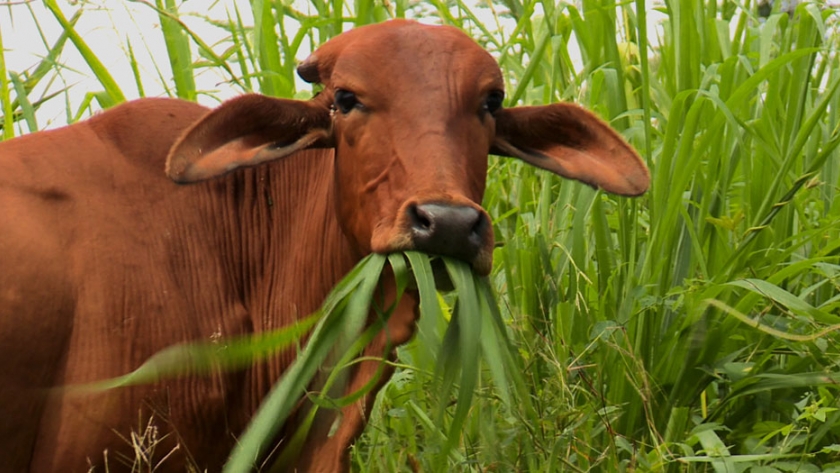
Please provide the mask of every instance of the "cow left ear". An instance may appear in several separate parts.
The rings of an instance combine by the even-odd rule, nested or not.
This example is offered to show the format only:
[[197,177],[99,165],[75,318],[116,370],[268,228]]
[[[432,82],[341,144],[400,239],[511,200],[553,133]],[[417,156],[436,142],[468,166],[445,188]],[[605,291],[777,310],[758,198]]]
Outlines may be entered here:
[[191,126],[171,148],[166,163],[166,174],[177,183],[193,183],[217,177],[239,168],[253,166],[285,157],[295,152],[308,148],[332,146],[331,117],[329,107],[321,96],[308,101],[278,99],[255,94],[238,97],[222,104]]
[[500,110],[495,114],[496,124],[496,134],[491,153],[504,156],[515,157],[564,177],[574,179],[616,194],[634,196],[644,193],[649,187],[649,173],[647,167],[636,152],[614,131],[605,123],[593,114],[576,105],[565,103],[559,103],[545,106],[521,107]]

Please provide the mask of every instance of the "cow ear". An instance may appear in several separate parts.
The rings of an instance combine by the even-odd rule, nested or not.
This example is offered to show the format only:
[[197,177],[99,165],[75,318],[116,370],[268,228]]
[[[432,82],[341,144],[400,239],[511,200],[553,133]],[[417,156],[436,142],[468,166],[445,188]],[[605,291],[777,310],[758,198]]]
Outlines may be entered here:
[[573,104],[559,103],[545,106],[521,107],[499,110],[496,114],[496,134],[491,153],[504,156],[515,157],[564,177],[574,179],[616,194],[634,196],[644,193],[648,189],[650,179],[648,169],[637,153],[614,131],[604,122],[591,113]]
[[197,182],[220,176],[238,168],[253,166],[285,157],[297,151],[308,148],[332,146],[331,119],[329,108],[320,97],[307,101],[277,99],[254,94],[241,96],[224,103],[191,126],[171,148],[166,163],[166,174],[177,183]]

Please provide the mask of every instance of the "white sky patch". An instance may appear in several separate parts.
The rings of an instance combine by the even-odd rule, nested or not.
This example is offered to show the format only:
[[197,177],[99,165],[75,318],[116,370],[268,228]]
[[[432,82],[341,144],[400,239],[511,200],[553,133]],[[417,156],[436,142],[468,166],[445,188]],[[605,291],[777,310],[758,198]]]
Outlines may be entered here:
[[[129,60],[128,43],[136,57],[145,96],[168,96],[164,83],[171,83],[171,70],[157,12],[148,5],[141,2],[118,2],[101,0],[97,3],[87,2],[82,6],[59,2],[65,17],[70,19],[79,8],[84,9],[75,28],[114,78],[128,99],[139,98],[140,94]],[[40,2],[0,7],[0,30],[2,34],[8,71],[20,74],[25,71],[32,71],[60,36],[63,30],[50,11]],[[68,115],[75,114],[87,93],[101,91],[102,87],[76,48],[68,39],[58,62],[62,65],[57,84],[40,84],[30,96],[30,100],[38,100],[48,89],[51,93],[69,86],[69,105],[56,97],[39,110],[38,117],[48,122],[38,124],[43,129],[66,124]],[[205,18],[226,20],[228,12],[234,17],[234,3],[238,3],[243,19],[247,26],[252,26],[253,22],[249,2],[217,2],[208,10],[208,1],[188,1],[181,4],[182,21],[201,38],[211,46],[227,37],[227,32],[207,22]],[[225,83],[226,78],[209,67],[196,72],[196,88],[212,93],[222,99],[233,97],[240,92],[234,87]],[[217,105],[218,101],[207,95],[200,95],[199,102],[209,106]]]
[[[98,0],[70,2],[59,0],[60,8],[69,20],[78,9],[84,9],[76,29],[117,82],[128,99],[139,98],[140,94],[129,60],[128,44],[130,44],[138,63],[144,96],[174,96],[174,90],[167,92],[165,84],[171,84],[171,71],[157,13],[152,6],[155,0],[138,0],[128,1]],[[0,33],[3,39],[7,71],[21,74],[33,70],[62,33],[62,29],[50,11],[39,1],[13,3],[0,5]],[[39,129],[53,128],[66,124],[69,118],[77,114],[88,93],[101,91],[102,87],[73,44],[68,41],[59,59],[59,76],[49,83],[50,75],[29,95],[31,101],[38,101],[42,96],[69,88],[68,94],[48,101],[37,111]],[[249,0],[187,0],[178,4],[182,22],[219,54],[230,44],[218,44],[229,38],[229,32],[212,24],[208,18],[218,21],[235,18],[237,7],[245,26],[253,26],[253,18]],[[199,103],[214,107],[219,101],[241,94],[241,89],[225,81],[229,79],[213,68],[202,68],[195,73],[196,89],[206,92],[198,96]],[[485,25],[496,25],[497,18],[501,19],[499,26],[510,33],[515,25],[512,19],[505,17],[494,17],[485,0],[476,0],[473,11]],[[666,16],[650,7],[647,12],[649,41],[655,43],[661,33],[659,25]],[[309,1],[296,0],[291,7],[306,14],[313,14]],[[574,37],[568,46],[574,61],[581,61]],[[435,23],[439,20],[429,4],[430,14],[421,19],[425,22]],[[303,60],[309,52],[305,43],[298,53],[297,61]],[[23,123],[18,123],[16,134],[28,131]],[[309,86],[300,81],[297,90],[306,90]],[[193,61],[200,59],[193,44]],[[290,21],[288,35],[292,35],[294,22]],[[651,0],[651,5],[660,5],[660,0]],[[495,5],[496,13],[502,13],[502,7]],[[415,8],[423,9],[422,3]]]

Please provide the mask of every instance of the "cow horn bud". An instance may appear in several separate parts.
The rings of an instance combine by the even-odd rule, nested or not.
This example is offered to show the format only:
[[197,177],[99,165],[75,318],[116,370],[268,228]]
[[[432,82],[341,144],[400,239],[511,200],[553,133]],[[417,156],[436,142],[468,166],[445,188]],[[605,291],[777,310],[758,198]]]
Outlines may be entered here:
[[298,65],[297,70],[298,75],[304,80],[309,83],[320,83],[321,81],[318,64],[318,59],[314,53]]

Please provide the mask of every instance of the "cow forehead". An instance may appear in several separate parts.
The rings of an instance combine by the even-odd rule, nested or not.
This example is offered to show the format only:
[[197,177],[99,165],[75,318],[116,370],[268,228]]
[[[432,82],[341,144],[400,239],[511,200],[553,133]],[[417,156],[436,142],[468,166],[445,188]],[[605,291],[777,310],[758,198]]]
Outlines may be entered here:
[[395,91],[404,88],[423,89],[445,83],[451,88],[473,89],[478,93],[485,93],[490,90],[502,90],[504,86],[501,71],[494,58],[471,38],[457,28],[445,26],[432,26],[406,21],[372,25],[351,31],[352,35],[334,60],[330,81],[333,86],[341,88],[362,89],[370,93],[374,89]]

